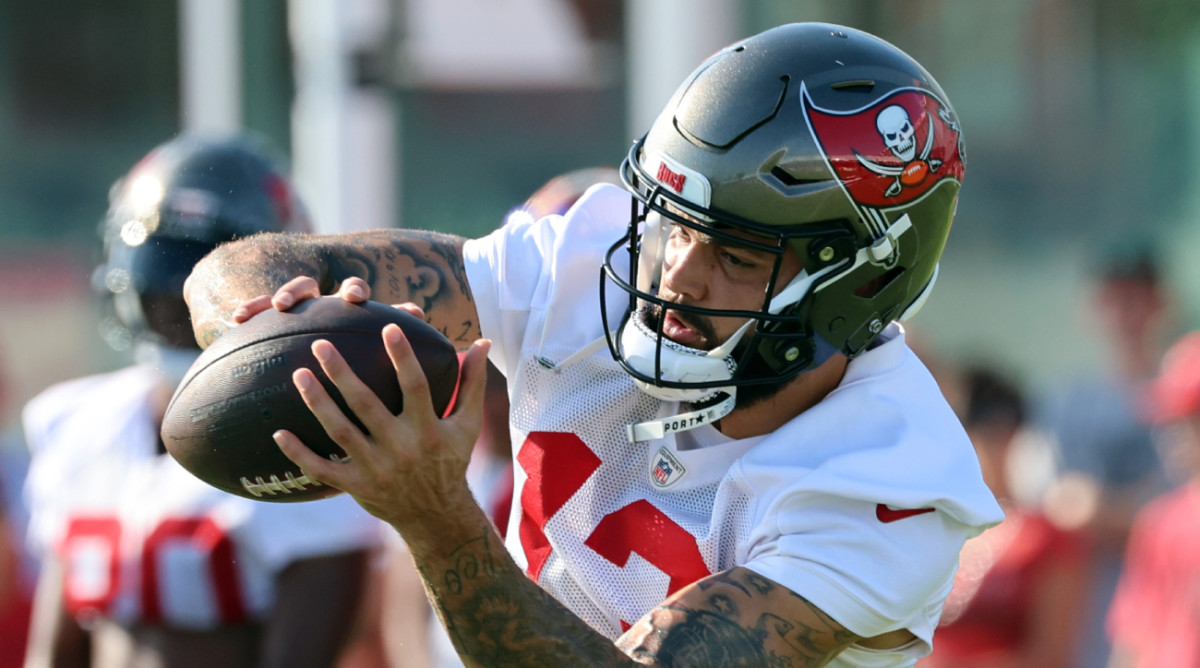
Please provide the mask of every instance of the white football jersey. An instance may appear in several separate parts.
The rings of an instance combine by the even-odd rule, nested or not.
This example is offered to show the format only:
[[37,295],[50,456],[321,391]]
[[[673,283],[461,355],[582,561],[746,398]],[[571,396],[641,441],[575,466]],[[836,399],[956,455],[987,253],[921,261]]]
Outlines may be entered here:
[[47,389],[28,403],[22,415],[32,460],[24,492],[31,511],[29,536],[34,553],[57,556],[65,566],[64,593],[68,610],[77,616],[104,615],[125,624],[146,623],[200,630],[262,618],[274,601],[274,578],[286,565],[299,559],[369,548],[380,542],[379,523],[346,495],[304,503],[274,504],[237,497],[209,486],[182,468],[171,456],[157,452],[158,435],[151,400],[160,373],[148,366],[134,366],[119,371],[69,381]]
[[[466,243],[467,273],[484,335],[494,340],[491,359],[507,377],[512,403],[515,487],[506,547],[528,575],[597,630],[613,638],[676,590],[704,576],[737,566],[747,567],[803,596],[856,634],[866,637],[908,628],[919,640],[890,652],[851,647],[832,666],[905,666],[926,655],[965,540],[1003,519],[1002,511],[983,481],[974,449],[930,374],[906,345],[901,327],[892,325],[878,346],[852,360],[837,390],[772,434],[739,441],[728,440],[710,426],[652,441],[629,442],[627,425],[680,413],[681,408],[641,393],[603,345],[590,355],[568,358],[603,336],[598,285],[604,255],[626,230],[631,197],[619,187],[595,186],[567,214],[538,220],[517,216],[487,237]],[[608,291],[609,322],[617,323],[629,297],[615,288]]]

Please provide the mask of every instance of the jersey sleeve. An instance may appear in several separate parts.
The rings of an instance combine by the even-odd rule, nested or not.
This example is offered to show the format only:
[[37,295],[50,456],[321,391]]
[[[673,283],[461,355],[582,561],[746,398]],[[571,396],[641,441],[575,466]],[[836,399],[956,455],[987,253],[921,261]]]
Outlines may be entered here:
[[22,413],[22,425],[24,432],[24,440],[30,452],[31,459],[22,490],[23,502],[30,511],[27,539],[30,548],[35,554],[45,555],[53,538],[53,532],[58,514],[53,507],[55,478],[51,459],[55,456],[48,451],[49,433],[54,418],[44,394],[36,397],[24,406]]
[[869,637],[903,628],[910,630],[929,647],[945,597],[952,587],[961,546],[971,531],[941,512],[928,512],[885,523],[878,520],[875,503],[829,496],[785,499],[772,513],[771,521],[756,528],[759,536],[745,566],[802,596],[857,635]]
[[591,343],[599,333],[594,326],[599,320],[600,272],[607,250],[620,238],[628,223],[630,195],[620,187],[602,183],[589,189],[564,215],[551,215],[537,220],[523,210],[510,215],[505,224],[487,236],[465,242],[463,253],[467,278],[475,303],[483,335],[494,342],[490,359],[506,377],[531,346],[536,350],[548,322],[553,323],[553,345],[573,350]]
[[814,604],[855,634],[866,637],[907,628],[929,647],[958,566],[958,555],[965,541],[1003,520],[1003,512],[983,480],[977,456],[967,436],[929,374],[899,338],[853,360],[837,390],[753,448],[738,462],[736,474],[758,503],[745,547],[746,566],[781,584]]
[[538,221],[523,211],[511,215],[503,226],[481,239],[470,240],[463,246],[467,276],[478,314],[482,335],[493,340],[491,360],[504,375],[509,375],[509,369],[514,368],[524,334],[525,321],[538,293],[545,290],[548,279],[548,257],[563,226],[562,216],[551,216]]

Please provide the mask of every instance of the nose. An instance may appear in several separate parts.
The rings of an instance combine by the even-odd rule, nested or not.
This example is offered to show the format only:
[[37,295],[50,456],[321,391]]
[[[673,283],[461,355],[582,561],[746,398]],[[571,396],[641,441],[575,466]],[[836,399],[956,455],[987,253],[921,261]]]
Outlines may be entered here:
[[668,242],[663,265],[663,284],[669,292],[693,302],[704,298],[707,288],[708,282],[716,268],[713,264],[711,245],[693,240]]

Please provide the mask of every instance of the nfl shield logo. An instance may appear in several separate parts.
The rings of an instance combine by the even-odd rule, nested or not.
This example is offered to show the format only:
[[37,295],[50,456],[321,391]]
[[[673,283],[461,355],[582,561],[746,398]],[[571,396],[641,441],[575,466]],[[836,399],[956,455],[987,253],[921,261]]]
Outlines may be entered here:
[[674,471],[667,460],[663,458],[659,458],[653,473],[656,482],[660,485],[665,484],[666,482]]
[[668,447],[664,446],[650,459],[650,474],[652,482],[659,487],[667,487],[677,482],[687,471]]

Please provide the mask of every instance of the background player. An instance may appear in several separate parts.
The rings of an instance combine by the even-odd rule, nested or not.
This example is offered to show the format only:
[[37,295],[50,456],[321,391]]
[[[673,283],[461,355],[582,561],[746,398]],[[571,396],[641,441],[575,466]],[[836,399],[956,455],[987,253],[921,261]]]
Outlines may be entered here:
[[113,312],[103,328],[109,341],[133,348],[138,363],[117,371],[73,380],[49,388],[28,403],[23,415],[32,461],[26,488],[31,510],[31,538],[42,559],[27,666],[73,665],[84,666],[330,666],[350,631],[369,552],[378,539],[378,523],[345,496],[304,504],[269,504],[225,494],[191,476],[167,454],[159,438],[160,421],[173,389],[197,354],[181,289],[193,263],[221,242],[266,231],[303,232],[310,228],[304,208],[265,145],[252,138],[184,135],[156,147],[114,185],[103,231],[106,259],[95,277]]
[[[351,377],[333,347],[318,341],[313,350],[372,435],[355,430],[304,369],[293,376],[310,406],[353,459],[337,466],[321,461],[283,430],[276,441],[309,474],[345,490],[401,532],[461,656],[479,665],[667,665],[907,666],[926,653],[964,541],[1002,518],[965,432],[894,321],[915,312],[932,286],[964,171],[959,123],[942,90],[923,68],[893,46],[857,30],[824,24],[793,24],[770,30],[721,50],[690,76],[622,166],[628,191],[604,184],[590,190],[566,215],[508,224],[486,238],[469,241],[432,233],[392,230],[300,239],[275,236],[224,246],[198,264],[186,288],[200,342],[258,311],[335,291],[344,298],[415,303],[431,322],[468,350],[457,410],[443,421],[431,413],[422,376],[396,327],[382,332],[406,397],[405,412],[393,417]],[[465,483],[465,468],[480,426],[487,356],[507,376],[516,476],[506,553]],[[280,289],[280,275],[300,276]]]
[[1120,578],[1108,615],[1108,630],[1114,647],[1108,668],[1159,668],[1200,665],[1200,561],[1200,332],[1194,331],[1179,338],[1164,355],[1159,373],[1144,398],[1144,418],[1159,428],[1158,438],[1171,471],[1184,482],[1177,488],[1150,501],[1135,517]]
[[1090,561],[1090,547],[1082,534],[1055,527],[1037,508],[1020,505],[1010,484],[1013,449],[1028,427],[1026,399],[1018,383],[989,364],[975,363],[956,370],[943,369],[944,386],[958,399],[957,410],[980,458],[984,479],[1005,509],[1005,520],[964,544],[954,587],[946,602],[931,655],[917,664],[919,668],[1016,668],[1036,665],[1040,668],[1067,668],[1073,664],[1078,633],[1087,606],[1086,587]]
[[1082,530],[1095,545],[1093,565],[1088,582],[1089,603],[1084,609],[1075,667],[1084,668],[1106,665],[1110,650],[1104,622],[1121,570],[1133,517],[1147,501],[1169,489],[1172,484],[1157,454],[1151,430],[1140,413],[1138,399],[1145,385],[1153,378],[1164,351],[1176,331],[1173,295],[1153,252],[1135,245],[1104,255],[1090,277],[1086,299],[1088,322],[1080,337],[1097,337],[1103,352],[1085,374],[1059,384],[1036,405],[1036,419],[1045,434],[1053,460],[1052,480],[1045,495],[1046,513],[1059,525]]

